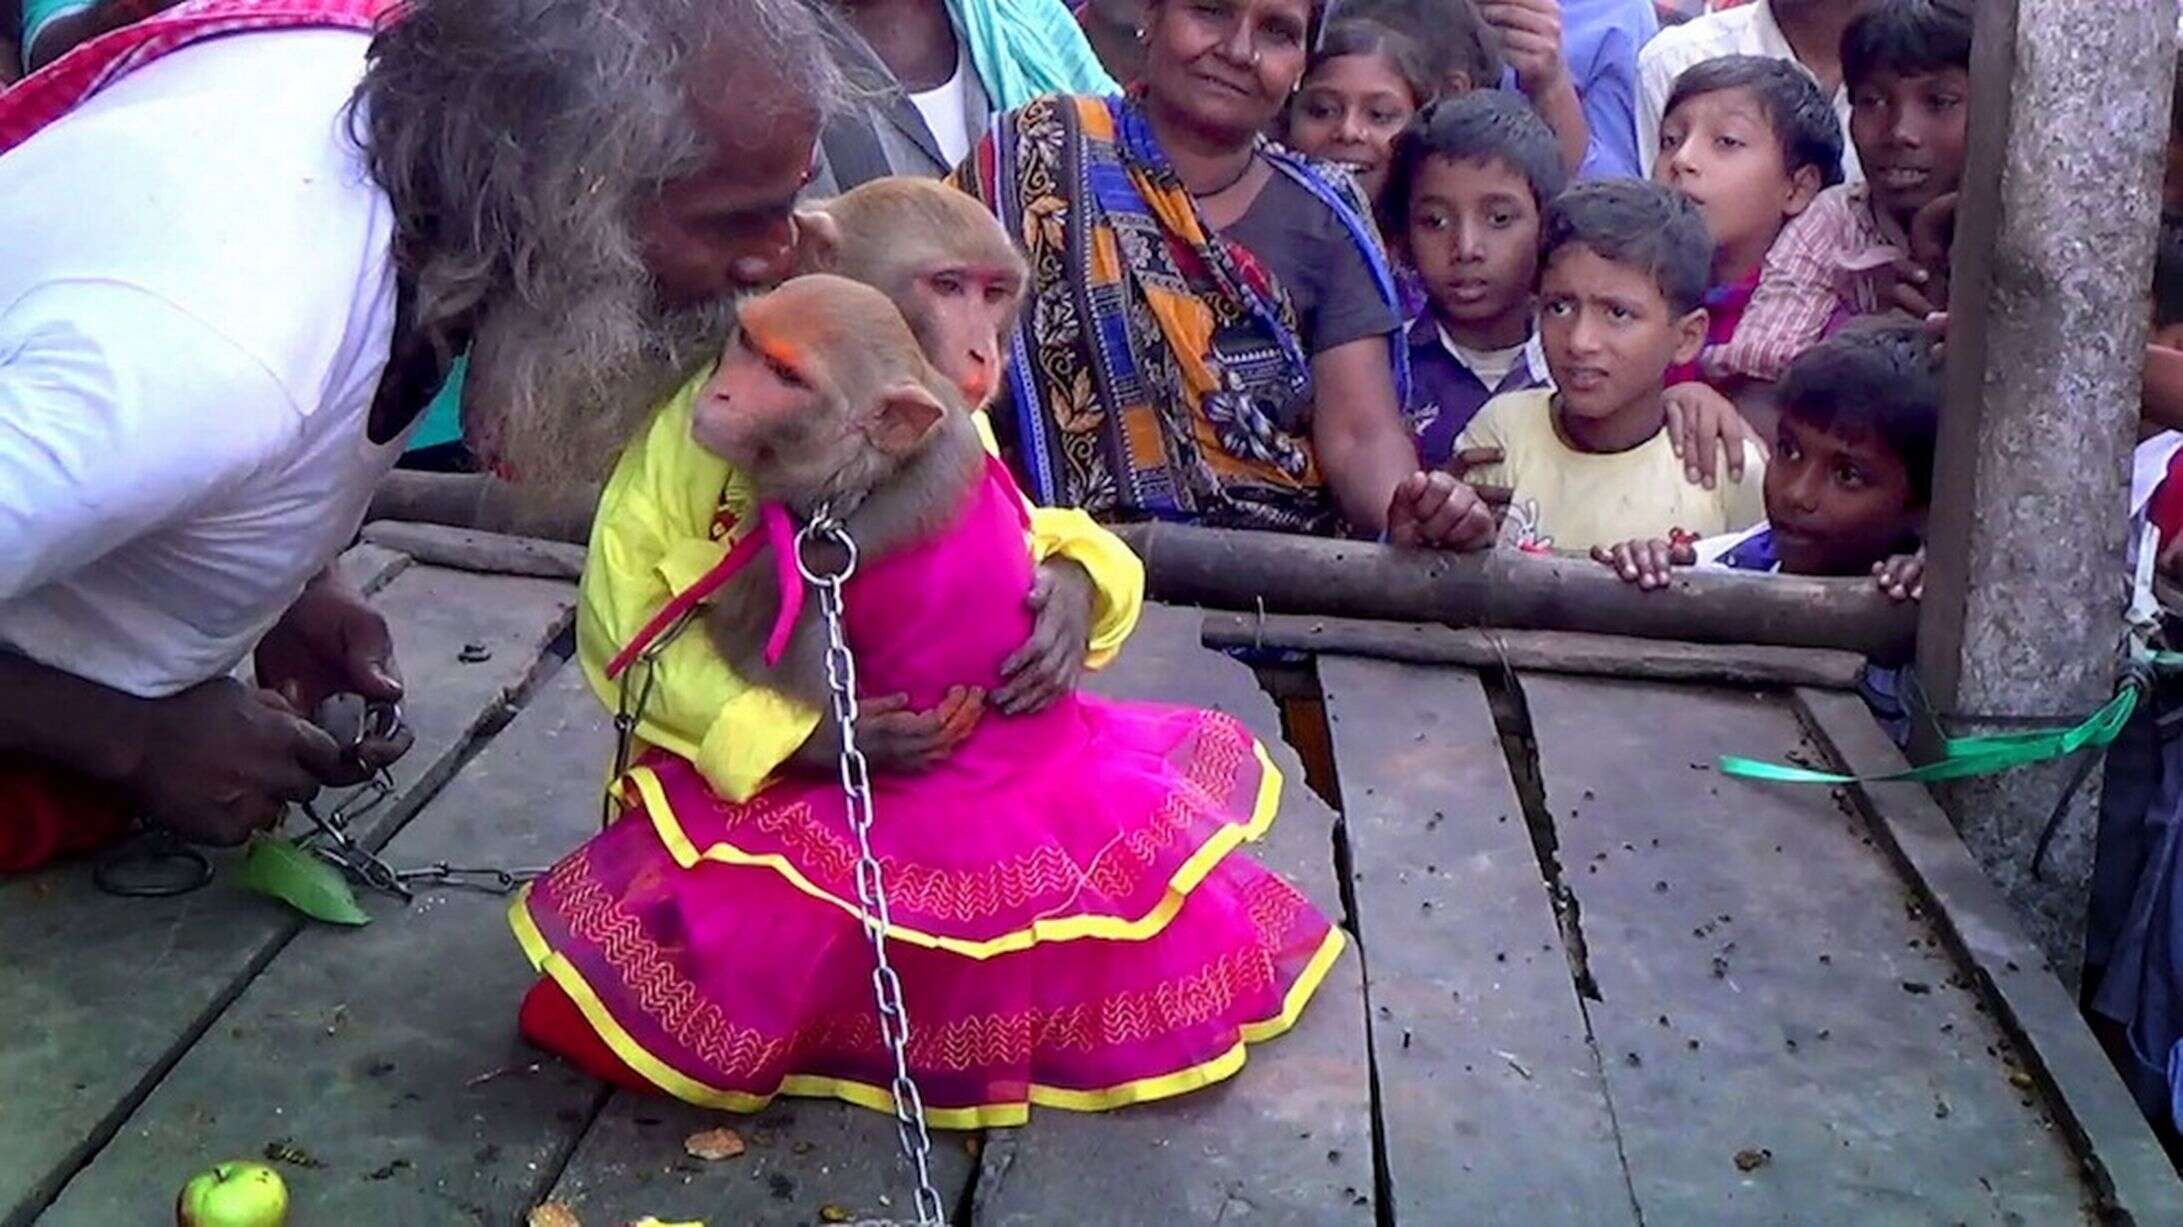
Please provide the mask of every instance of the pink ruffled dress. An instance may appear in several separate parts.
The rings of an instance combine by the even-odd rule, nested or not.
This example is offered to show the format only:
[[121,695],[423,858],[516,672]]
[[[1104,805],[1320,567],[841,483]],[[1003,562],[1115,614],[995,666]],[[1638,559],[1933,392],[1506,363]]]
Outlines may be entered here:
[[[1281,781],[1255,738],[1224,714],[1074,694],[1031,716],[985,715],[959,751],[929,773],[875,775],[873,839],[891,907],[890,949],[911,1023],[909,1058],[932,1124],[956,1128],[1021,1122],[1031,1103],[1091,1111],[1174,1095],[1223,1079],[1243,1065],[1245,1045],[1286,1031],[1340,951],[1343,935],[1291,885],[1234,851],[1271,825]],[[834,776],[783,775],[745,803],[721,799],[687,760],[654,750],[617,785],[625,815],[536,881],[511,909],[518,938],[603,1044],[649,1084],[696,1104],[755,1111],[777,1094],[830,1096],[888,1111],[891,1062],[880,1042],[872,990],[872,958],[856,905],[856,841]],[[846,587],[846,627],[866,693],[907,693],[921,710],[958,684],[998,688],[1001,662],[1029,635],[1032,568],[1021,496],[1000,463],[991,461],[949,533],[865,564]]]

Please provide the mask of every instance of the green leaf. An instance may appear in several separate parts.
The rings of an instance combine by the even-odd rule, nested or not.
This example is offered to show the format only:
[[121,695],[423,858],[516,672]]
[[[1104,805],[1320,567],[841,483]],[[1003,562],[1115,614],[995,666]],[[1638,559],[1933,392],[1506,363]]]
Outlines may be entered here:
[[339,869],[298,847],[288,839],[260,834],[252,836],[240,872],[240,883],[247,888],[283,900],[308,916],[330,923],[358,926],[369,923],[370,917],[359,906],[353,891]]

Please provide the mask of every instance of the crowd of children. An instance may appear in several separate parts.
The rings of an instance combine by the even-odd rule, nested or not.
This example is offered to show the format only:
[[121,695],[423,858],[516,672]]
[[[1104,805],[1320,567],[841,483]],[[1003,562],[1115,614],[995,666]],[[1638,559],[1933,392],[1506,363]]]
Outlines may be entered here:
[[[1349,166],[1373,202],[1404,287],[1412,391],[1406,409],[1424,464],[1457,473],[1501,507],[1503,544],[1531,550],[1589,551],[1634,584],[1656,587],[1670,565],[1714,565],[1818,575],[1867,575],[1897,599],[1915,599],[1940,393],[1936,339],[1946,302],[1946,252],[1965,149],[1971,28],[1968,6],[1946,0],[1765,0],[1740,14],[1707,13],[1642,60],[1678,65],[1651,120],[1650,181],[1591,174],[1568,156],[1561,133],[1521,90],[1495,87],[1490,58],[1506,23],[1494,4],[1458,0],[1431,31],[1405,24],[1396,5],[1347,5],[1323,33],[1288,117],[1286,139],[1301,151]],[[1725,423],[1723,473],[1672,426],[1682,412]],[[1809,45],[1811,31],[1840,32],[1835,55]]]

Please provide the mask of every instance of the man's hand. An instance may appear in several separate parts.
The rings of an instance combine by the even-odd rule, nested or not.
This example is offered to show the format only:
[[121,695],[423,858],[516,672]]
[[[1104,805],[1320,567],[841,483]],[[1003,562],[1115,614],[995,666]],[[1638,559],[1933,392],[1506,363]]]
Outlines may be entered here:
[[[404,690],[395,662],[390,633],[383,618],[330,567],[312,582],[257,646],[254,658],[257,684],[279,695],[294,713],[314,713],[329,695],[351,691],[373,702],[398,702]],[[367,737],[358,745],[356,757],[320,778],[327,784],[352,784],[401,757],[410,747],[413,738],[407,727],[398,727],[388,737]]]
[[1745,443],[1757,443],[1764,454],[1771,452],[1730,400],[1712,387],[1698,382],[1686,382],[1672,386],[1663,394],[1671,449],[1684,462],[1686,481],[1709,490],[1717,488],[1717,475],[1724,461],[1730,482],[1742,482],[1745,470]]
[[[1482,20],[1498,32],[1502,57],[1515,73],[1520,89],[1529,96],[1559,83],[1567,72],[1562,52],[1562,20],[1557,0],[1481,0],[1477,9]],[[1491,88],[1493,82],[1475,82],[1476,88]]]
[[155,819],[196,842],[230,846],[278,820],[286,804],[311,800],[321,783],[340,774],[345,754],[330,736],[301,717],[278,693],[248,688],[230,677],[208,680],[166,699],[142,701],[143,728],[135,732],[142,755],[122,781]]
[[1696,560],[1695,551],[1689,543],[1674,543],[1658,539],[1635,539],[1612,546],[1595,546],[1590,553],[1594,560],[1614,570],[1620,578],[1646,591],[1664,588],[1670,583],[1672,567],[1693,565]]
[[1078,686],[1089,650],[1094,587],[1087,569],[1073,560],[1057,557],[1039,565],[1027,602],[1035,616],[1030,636],[1001,666],[1004,683],[990,698],[994,706],[1005,715],[1038,712]]
[[1894,556],[1874,565],[1872,570],[1877,586],[1892,599],[1898,602],[1923,600],[1923,574],[1926,557],[1925,549],[1921,546],[1915,553]]
[[1420,472],[1403,479],[1394,492],[1388,509],[1388,541],[1396,546],[1433,548],[1465,551],[1485,548],[1491,544],[1497,531],[1491,509],[1478,493],[1446,472]]

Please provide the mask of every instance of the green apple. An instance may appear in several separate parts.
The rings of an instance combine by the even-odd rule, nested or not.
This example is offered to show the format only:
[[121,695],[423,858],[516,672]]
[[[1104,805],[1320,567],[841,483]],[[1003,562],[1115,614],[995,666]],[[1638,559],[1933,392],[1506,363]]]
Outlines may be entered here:
[[223,1162],[189,1180],[176,1200],[177,1227],[283,1227],[287,1217],[288,1194],[280,1175],[263,1163],[247,1161]]

